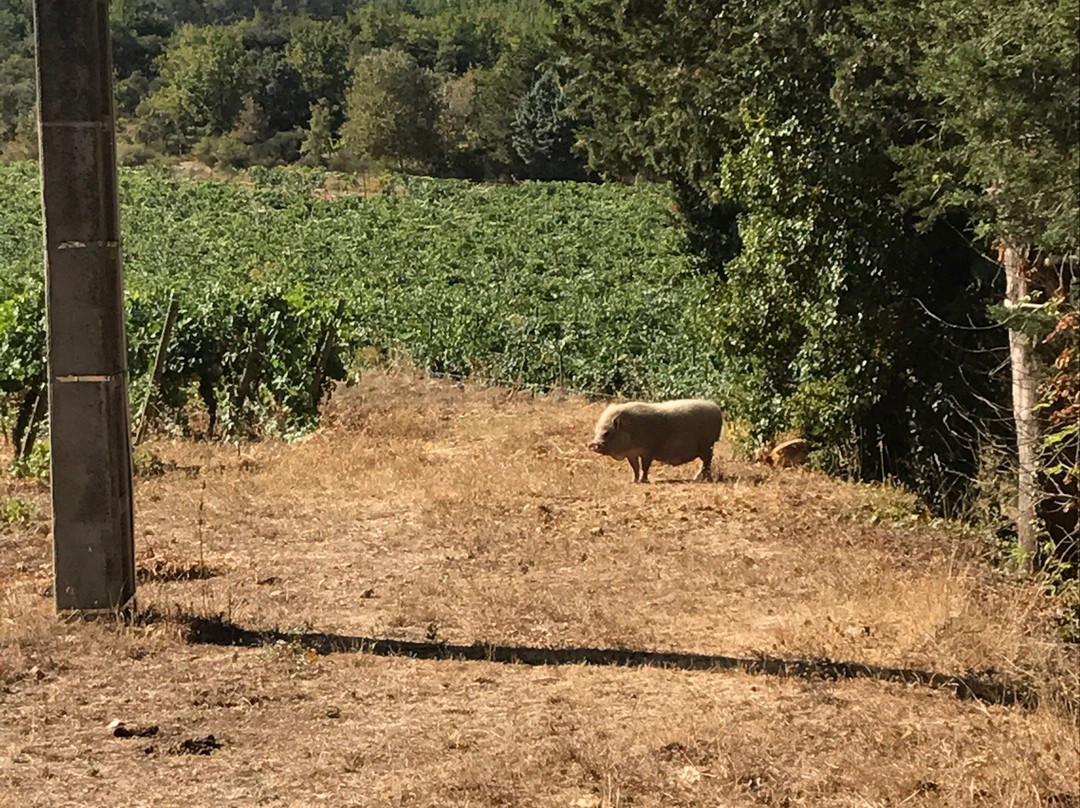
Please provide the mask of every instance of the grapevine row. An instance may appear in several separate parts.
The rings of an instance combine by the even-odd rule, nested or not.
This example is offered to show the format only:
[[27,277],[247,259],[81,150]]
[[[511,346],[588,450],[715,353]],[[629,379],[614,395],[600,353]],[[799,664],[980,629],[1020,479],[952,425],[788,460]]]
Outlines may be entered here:
[[[140,169],[120,173],[132,395],[144,390],[168,299],[176,297],[180,310],[156,407],[164,424],[184,426],[193,406],[214,416],[218,433],[303,431],[317,421],[319,398],[311,388],[345,378],[361,349],[402,352],[428,371],[511,381],[540,389],[555,385],[599,392],[655,396],[715,393],[717,385],[707,336],[709,279],[692,273],[681,254],[667,190],[663,187],[528,183],[516,186],[484,186],[447,180],[393,179],[377,194],[326,194],[327,173],[297,169],[254,170],[231,182],[183,181],[166,172]],[[38,180],[34,164],[0,165],[0,407],[8,436],[44,374],[44,320]],[[340,300],[344,314],[332,327],[336,338],[322,374],[317,358]]]

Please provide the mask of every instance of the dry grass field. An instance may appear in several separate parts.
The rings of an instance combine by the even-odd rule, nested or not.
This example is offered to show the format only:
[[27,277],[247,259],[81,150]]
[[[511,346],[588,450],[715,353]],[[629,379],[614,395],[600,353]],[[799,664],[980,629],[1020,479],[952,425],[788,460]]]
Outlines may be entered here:
[[[801,469],[775,472],[734,460],[721,446],[720,482],[693,484],[696,466],[655,468],[653,485],[634,486],[628,464],[589,455],[584,446],[601,405],[570,397],[531,395],[375,372],[334,399],[320,431],[302,442],[228,446],[160,440],[147,445],[165,466],[137,480],[138,610],[132,624],[57,619],[52,612],[47,492],[33,481],[0,481],[0,497],[21,502],[0,526],[0,807],[111,806],[637,806],[860,806],[1079,806],[1076,652],[1054,638],[1054,603],[1035,588],[988,568],[976,537],[917,518],[907,497],[884,488],[843,484]],[[957,675],[988,686],[1009,683],[1027,696],[1021,705],[958,697]],[[117,738],[113,720],[128,730],[153,734]]]

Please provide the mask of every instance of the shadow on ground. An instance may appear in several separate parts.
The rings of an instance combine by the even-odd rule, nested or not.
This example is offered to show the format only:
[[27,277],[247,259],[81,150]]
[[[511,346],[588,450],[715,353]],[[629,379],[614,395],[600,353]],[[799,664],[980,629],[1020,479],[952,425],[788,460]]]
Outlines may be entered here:
[[871,679],[952,691],[958,698],[1033,709],[1038,705],[1037,694],[1029,688],[997,678],[992,671],[954,675],[908,668],[897,668],[825,659],[786,659],[763,656],[744,658],[692,653],[656,652],[617,648],[548,648],[483,644],[465,645],[372,638],[319,632],[290,632],[248,629],[221,618],[188,615],[179,618],[186,627],[186,638],[189,643],[244,647],[290,644],[312,649],[321,655],[336,653],[365,653],[378,656],[400,656],[421,659],[448,659],[531,665],[596,665],[661,668],[694,671],[742,671],[749,674],[816,680]]

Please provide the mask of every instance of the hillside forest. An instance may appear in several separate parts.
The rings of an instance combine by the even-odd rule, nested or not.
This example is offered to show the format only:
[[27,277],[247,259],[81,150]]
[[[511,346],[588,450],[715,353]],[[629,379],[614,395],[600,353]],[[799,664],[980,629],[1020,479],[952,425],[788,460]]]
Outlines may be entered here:
[[[574,383],[610,394],[710,394],[747,428],[748,445],[796,432],[812,439],[821,468],[862,480],[893,480],[917,492],[933,513],[983,517],[1022,563],[1037,564],[1065,582],[1076,577],[1080,367],[1076,272],[1080,246],[1080,7],[1077,0],[734,0],[305,0],[117,0],[111,4],[118,155],[130,188],[146,190],[125,222],[188,193],[164,174],[179,162],[249,173],[255,190],[205,191],[182,204],[218,245],[229,238],[215,229],[213,205],[260,205],[296,220],[283,251],[308,273],[275,276],[285,292],[252,292],[251,276],[231,291],[230,316],[241,317],[240,288],[288,314],[296,307],[325,319],[340,297],[351,329],[340,350],[395,340],[371,307],[345,278],[374,270],[359,257],[319,276],[307,246],[318,241],[324,259],[346,235],[304,235],[310,196],[282,196],[318,176],[382,177],[390,190],[379,213],[408,228],[450,199],[441,219],[412,232],[452,257],[431,263],[433,275],[380,258],[416,295],[410,311],[423,309],[422,289],[458,302],[427,320],[454,327],[414,326],[412,353],[430,369],[474,375],[495,366],[538,387]],[[40,331],[40,282],[30,280],[37,259],[21,249],[35,226],[28,162],[37,158],[32,10],[25,0],[0,0],[0,156],[9,163],[0,229],[0,355],[12,412],[27,410],[30,359],[39,346],[17,322]],[[493,230],[489,249],[453,211],[490,212],[496,183],[504,211],[546,222],[533,253],[514,264]],[[619,260],[608,262],[606,236],[573,240],[571,261],[561,248],[592,221],[651,235],[652,245],[618,241]],[[148,279],[134,305],[158,312],[168,294]],[[499,365],[515,332],[535,348]],[[363,199],[341,202],[370,224]],[[491,295],[511,275],[518,296]],[[151,247],[126,259],[136,273]],[[206,372],[187,377],[209,390]]]

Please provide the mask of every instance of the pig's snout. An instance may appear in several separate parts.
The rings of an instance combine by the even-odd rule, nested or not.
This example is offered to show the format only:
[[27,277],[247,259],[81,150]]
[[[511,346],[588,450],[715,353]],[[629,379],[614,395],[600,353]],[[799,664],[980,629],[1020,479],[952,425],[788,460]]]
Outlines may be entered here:
[[600,453],[602,448],[600,443],[596,441],[592,441],[588,445],[589,450],[596,453]]

